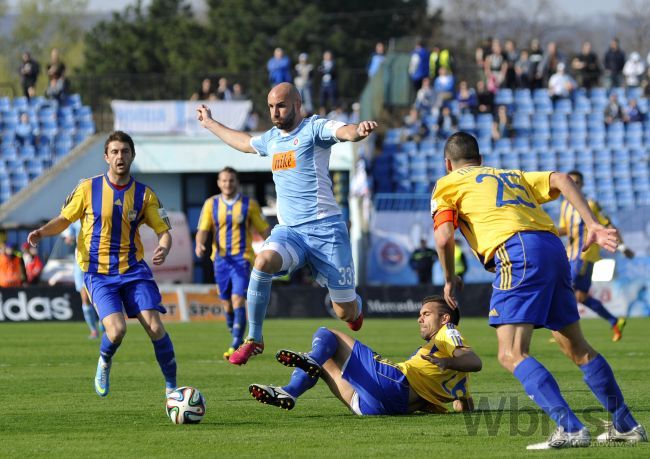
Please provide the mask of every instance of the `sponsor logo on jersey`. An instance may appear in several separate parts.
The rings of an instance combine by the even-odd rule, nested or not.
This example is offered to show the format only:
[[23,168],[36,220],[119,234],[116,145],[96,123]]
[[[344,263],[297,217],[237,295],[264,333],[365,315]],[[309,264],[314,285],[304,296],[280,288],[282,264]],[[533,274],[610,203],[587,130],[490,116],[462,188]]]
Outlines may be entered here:
[[277,153],[273,155],[272,167],[272,171],[274,172],[282,170],[292,169],[296,168],[296,160],[295,151],[289,151],[287,152]]
[[132,209],[128,211],[127,217],[128,221],[132,221],[131,222],[135,220],[137,216],[137,211],[134,209]]

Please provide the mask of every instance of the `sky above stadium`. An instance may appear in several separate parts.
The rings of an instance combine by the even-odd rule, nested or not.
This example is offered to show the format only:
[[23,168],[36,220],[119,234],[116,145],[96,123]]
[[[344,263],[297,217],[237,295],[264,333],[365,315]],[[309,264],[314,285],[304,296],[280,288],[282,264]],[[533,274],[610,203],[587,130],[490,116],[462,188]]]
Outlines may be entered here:
[[[558,0],[552,0],[557,6],[561,5],[561,9],[570,15],[575,16],[588,16],[592,14],[609,13],[613,13],[617,11],[621,8],[623,0],[573,0],[569,2]],[[121,10],[126,6],[130,4],[134,4],[135,0],[114,0],[110,1],[102,0],[89,0],[89,11],[102,12]],[[201,9],[205,6],[205,0],[188,0],[193,7]],[[443,5],[453,0],[428,0],[432,6]],[[20,0],[8,0],[11,9],[16,10]],[[145,0],[143,3],[148,4],[151,0]]]

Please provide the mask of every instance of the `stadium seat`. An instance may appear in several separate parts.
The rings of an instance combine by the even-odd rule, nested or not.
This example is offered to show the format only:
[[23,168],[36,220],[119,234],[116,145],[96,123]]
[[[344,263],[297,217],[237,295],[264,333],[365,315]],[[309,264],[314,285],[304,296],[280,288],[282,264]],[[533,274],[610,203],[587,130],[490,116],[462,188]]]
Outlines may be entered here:
[[500,88],[497,92],[495,96],[495,102],[494,100],[495,105],[506,105],[511,106],[514,102],[514,98],[512,89],[506,88]]
[[560,99],[556,101],[554,108],[554,113],[561,113],[568,114],[572,112],[573,111],[572,104],[570,99]]

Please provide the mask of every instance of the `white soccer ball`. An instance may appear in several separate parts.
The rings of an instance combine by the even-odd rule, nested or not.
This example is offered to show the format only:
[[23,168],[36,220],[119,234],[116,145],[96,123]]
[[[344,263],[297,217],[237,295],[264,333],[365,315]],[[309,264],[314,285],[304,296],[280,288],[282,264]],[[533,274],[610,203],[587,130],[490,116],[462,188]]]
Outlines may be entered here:
[[166,406],[166,410],[169,417],[174,424],[184,424],[199,423],[205,414],[206,410],[206,403],[204,398],[198,389],[188,386],[184,386],[176,389],[167,395]]

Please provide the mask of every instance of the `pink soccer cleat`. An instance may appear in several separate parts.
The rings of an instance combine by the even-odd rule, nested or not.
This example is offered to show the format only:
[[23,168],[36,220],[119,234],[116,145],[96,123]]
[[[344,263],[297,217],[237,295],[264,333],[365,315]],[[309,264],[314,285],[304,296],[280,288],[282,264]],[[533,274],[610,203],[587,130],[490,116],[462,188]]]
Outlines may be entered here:
[[354,320],[350,322],[347,322],[347,326],[353,331],[357,331],[361,329],[362,327],[364,318],[363,313],[360,313],[358,317]]
[[250,357],[257,355],[262,353],[264,349],[264,344],[262,343],[256,342],[252,339],[246,339],[243,344],[238,347],[230,356],[228,360],[231,363],[237,365],[242,365],[246,364]]

